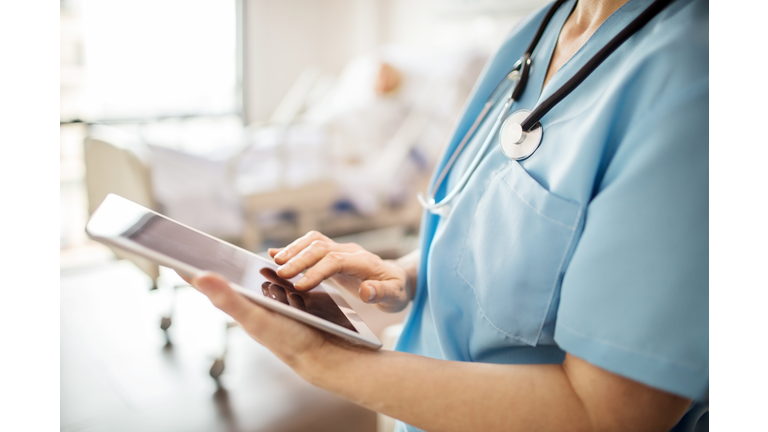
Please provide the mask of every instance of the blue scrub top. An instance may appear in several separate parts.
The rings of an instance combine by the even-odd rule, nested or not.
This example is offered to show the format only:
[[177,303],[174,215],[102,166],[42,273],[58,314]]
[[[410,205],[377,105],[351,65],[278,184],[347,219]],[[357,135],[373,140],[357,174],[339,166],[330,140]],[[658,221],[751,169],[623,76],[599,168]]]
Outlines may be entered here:
[[[395,349],[440,359],[510,364],[561,363],[566,351],[602,368],[662,390],[700,400],[708,390],[708,2],[696,0],[676,0],[615,51],[584,82],[542,118],[543,140],[531,158],[519,162],[506,159],[495,140],[446,216],[423,213],[418,286],[411,313]],[[605,21],[580,50],[541,88],[560,30],[576,3],[572,0],[562,5],[549,25],[533,55],[530,79],[523,95],[510,110],[532,109],[561,86],[591,57],[650,4],[652,0],[631,0]],[[548,7],[531,15],[517,26],[486,67],[434,174],[439,173],[495,88],[522,55]],[[486,137],[500,107],[496,106],[462,153],[437,196],[437,201],[453,188]]]

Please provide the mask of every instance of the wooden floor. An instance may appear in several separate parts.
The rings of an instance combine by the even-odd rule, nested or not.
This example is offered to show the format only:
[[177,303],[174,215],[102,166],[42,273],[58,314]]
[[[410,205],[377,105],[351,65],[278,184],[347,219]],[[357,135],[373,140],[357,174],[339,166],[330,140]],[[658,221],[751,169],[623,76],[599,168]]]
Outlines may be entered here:
[[[129,262],[106,261],[96,265],[61,270],[61,431],[243,431],[336,431],[375,432],[376,417],[374,413],[309,385],[237,327],[230,329],[226,369],[218,385],[208,374],[213,361],[223,350],[227,317],[212,306],[208,300],[191,288],[148,290],[149,280]],[[400,321],[403,315],[385,316],[367,309],[360,313],[376,332],[392,322]],[[172,344],[168,345],[159,325],[162,313],[174,304],[173,323],[169,331]],[[167,273],[166,283],[173,283]]]

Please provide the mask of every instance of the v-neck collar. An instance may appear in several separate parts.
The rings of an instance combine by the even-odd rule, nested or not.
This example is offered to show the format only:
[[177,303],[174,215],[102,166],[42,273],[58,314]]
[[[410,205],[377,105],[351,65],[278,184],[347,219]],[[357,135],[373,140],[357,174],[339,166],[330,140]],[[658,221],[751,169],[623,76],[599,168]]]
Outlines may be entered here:
[[[541,96],[544,90],[544,80],[550,65],[559,36],[565,23],[574,10],[578,0],[571,0],[561,6],[545,30],[543,37],[532,54],[532,68],[528,86],[530,90],[535,90],[538,96],[537,101],[541,100]],[[552,82],[551,78],[548,84]]]
[[[589,38],[579,50],[554,74],[545,87],[544,82],[559,36],[565,23],[574,10],[578,0],[574,0],[563,5],[557,14],[556,20],[557,24],[557,30],[553,37],[553,30],[549,27],[545,33],[547,38],[546,47],[547,59],[541,58],[538,63],[544,70],[537,74],[536,81],[539,96],[536,105],[554,92],[564,83],[612,38],[644,10],[646,5],[651,0],[629,0],[607,18]],[[561,12],[568,10],[567,14]]]
[[[533,62],[527,90],[513,107],[513,110],[523,108],[532,109],[557,89],[590,57],[643,10],[645,5],[652,0],[630,0],[610,16],[596,31],[585,44],[549,81],[547,87],[543,89],[543,82],[553,54],[556,43],[563,26],[575,7],[577,0],[568,1],[557,11],[543,37],[533,54]],[[467,131],[500,80],[504,79],[510,68],[523,52],[521,47],[519,52],[514,46],[505,44],[500,47],[483,80],[474,91],[461,119],[454,130],[454,136],[444,149],[429,184],[431,189],[439,173],[458,144],[463,133]],[[438,200],[444,196],[446,182],[444,181],[434,197]],[[527,45],[527,40],[519,45],[523,47]],[[535,57],[544,57],[537,62]]]

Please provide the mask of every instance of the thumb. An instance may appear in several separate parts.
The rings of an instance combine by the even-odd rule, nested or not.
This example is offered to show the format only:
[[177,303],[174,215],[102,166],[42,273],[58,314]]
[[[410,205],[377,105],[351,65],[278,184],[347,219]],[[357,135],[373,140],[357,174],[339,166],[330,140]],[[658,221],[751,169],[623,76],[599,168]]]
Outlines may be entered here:
[[248,318],[253,318],[252,314],[254,309],[255,304],[241,295],[231,288],[226,280],[222,276],[208,272],[203,272],[195,277],[192,281],[192,285],[209,298],[212,303],[218,308],[229,315],[237,321],[241,323]]
[[397,280],[387,280],[385,281],[365,281],[360,285],[359,295],[362,300],[367,303],[372,304],[387,302],[395,303],[400,301],[401,293],[404,293],[404,289],[401,282]]
[[208,272],[202,272],[194,277],[190,282],[196,288],[202,293],[209,297],[220,295],[222,292],[226,292],[230,288],[226,280],[222,277],[214,273]]

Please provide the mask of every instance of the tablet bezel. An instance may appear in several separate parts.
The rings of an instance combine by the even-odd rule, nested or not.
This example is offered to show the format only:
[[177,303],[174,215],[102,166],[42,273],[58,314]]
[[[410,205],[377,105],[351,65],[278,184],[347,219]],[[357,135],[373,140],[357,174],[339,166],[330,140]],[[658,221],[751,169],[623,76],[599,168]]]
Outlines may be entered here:
[[[109,194],[93,213],[86,226],[86,232],[92,239],[128,252],[136,254],[159,264],[173,269],[186,276],[193,277],[205,270],[191,265],[140,244],[122,235],[126,226],[130,226],[141,218],[149,214],[158,216],[178,225],[242,252],[263,262],[268,267],[275,269],[276,265],[266,258],[217,238],[114,194]],[[269,299],[233,282],[229,281],[231,287],[258,304],[354,343],[373,349],[379,349],[383,345],[337,290],[330,283],[323,282],[319,285],[332,299],[351,324],[356,329],[357,333],[331,322],[274,300]]]

